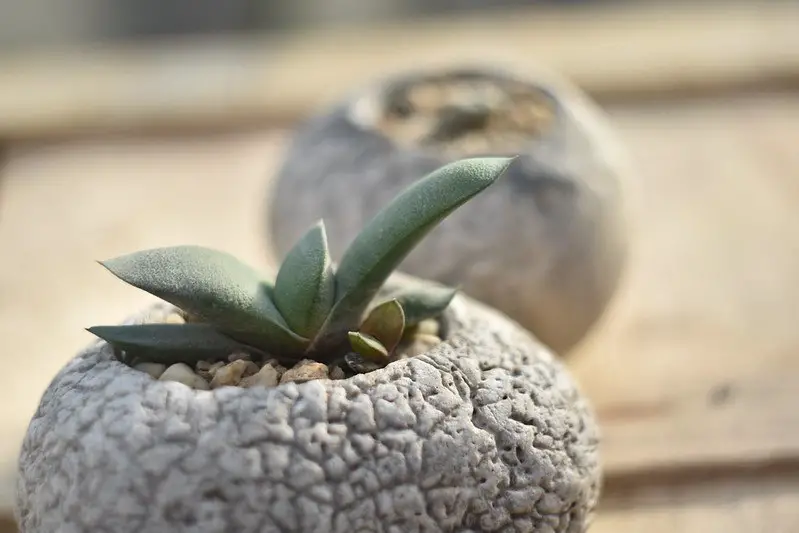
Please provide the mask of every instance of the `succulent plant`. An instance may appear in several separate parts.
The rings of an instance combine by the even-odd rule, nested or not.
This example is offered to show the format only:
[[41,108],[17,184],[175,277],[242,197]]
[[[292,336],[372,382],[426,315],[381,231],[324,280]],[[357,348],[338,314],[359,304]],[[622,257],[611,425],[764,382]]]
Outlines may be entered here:
[[264,207],[264,225],[274,252],[282,256],[317,218],[325,218],[333,261],[377,210],[419,177],[454,160],[468,157],[519,154],[518,158],[500,182],[443,221],[397,267],[405,274],[447,285],[459,285],[466,294],[505,313],[563,357],[573,351],[599,323],[615,299],[629,263],[630,224],[627,200],[629,186],[635,188],[635,169],[624,146],[603,110],[582,90],[556,72],[530,64],[523,69],[498,64],[441,64],[427,68],[400,69],[352,88],[337,101],[314,111],[307,121],[297,127],[271,185]]
[[312,226],[286,255],[274,281],[226,252],[199,246],[173,246],[140,251],[100,263],[122,280],[179,307],[189,320],[184,324],[155,324],[96,326],[87,330],[115,347],[128,365],[143,360],[170,364],[180,362],[192,364],[201,359],[221,359],[233,352],[246,351],[254,355],[292,361],[311,359],[325,363],[345,363],[353,370],[382,367],[391,362],[404,335],[421,321],[438,315],[448,306],[458,289],[431,283],[417,285],[389,295],[385,301],[373,302],[385,281],[420,240],[445,217],[496,181],[506,170],[514,158],[469,158],[445,165],[412,184],[371,220],[351,243],[336,266],[331,261],[324,224],[321,220]]

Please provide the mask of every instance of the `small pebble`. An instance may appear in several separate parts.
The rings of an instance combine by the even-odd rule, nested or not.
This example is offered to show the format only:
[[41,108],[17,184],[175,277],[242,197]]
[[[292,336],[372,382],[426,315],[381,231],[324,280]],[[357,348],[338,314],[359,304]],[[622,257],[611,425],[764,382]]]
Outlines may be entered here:
[[240,381],[239,386],[247,388],[256,386],[273,387],[279,383],[280,375],[275,367],[270,364],[265,364],[256,374],[245,377]]
[[332,379],[344,379],[346,376],[344,371],[341,367],[337,366],[334,366],[330,369],[329,374],[329,378]]
[[423,334],[416,334],[412,339],[408,346],[401,351],[402,357],[416,357],[428,351],[437,345],[441,343],[441,339],[435,335]]
[[155,379],[159,379],[166,369],[166,365],[158,363],[150,362],[143,362],[135,365],[134,368],[137,370],[144,372],[148,374]]
[[230,354],[227,359],[229,362],[233,362],[239,360],[246,360],[251,361],[252,359],[251,355],[249,353],[243,352],[235,352],[231,354]]
[[328,379],[328,368],[325,364],[306,359],[299,362],[293,367],[285,372],[280,379],[280,383],[295,382],[304,382],[316,379]]
[[286,372],[287,368],[283,366],[279,363],[277,359],[271,359],[265,363],[264,362],[264,366],[266,365],[270,365],[275,368],[279,376],[283,376],[281,375]]
[[436,336],[438,336],[439,332],[439,322],[434,319],[427,319],[419,322],[416,326],[416,330],[415,332],[417,335],[422,334]]
[[256,364],[251,361],[243,360],[236,360],[218,369],[213,375],[210,385],[212,389],[214,389],[225,386],[233,386],[238,385],[243,378],[254,374],[258,372],[258,368]]
[[212,363],[208,361],[199,361],[195,366],[197,373],[205,379],[209,381],[213,378],[216,372],[226,364],[223,361],[219,361]]
[[185,318],[180,314],[176,312],[172,312],[167,315],[163,323],[170,324],[185,324],[186,322]]
[[209,386],[207,382],[193,371],[189,366],[183,363],[177,363],[168,367],[159,378],[160,381],[173,381],[181,383],[195,389],[202,390],[208,390]]

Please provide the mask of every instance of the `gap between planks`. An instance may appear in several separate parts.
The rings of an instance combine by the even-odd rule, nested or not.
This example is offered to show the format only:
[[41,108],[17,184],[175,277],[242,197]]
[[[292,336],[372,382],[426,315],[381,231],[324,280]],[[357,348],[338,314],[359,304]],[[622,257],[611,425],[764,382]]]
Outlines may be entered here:
[[799,474],[799,411],[796,406],[799,377],[791,375],[771,374],[686,393],[655,403],[635,403],[620,405],[598,405],[597,409],[603,433],[602,447],[607,486],[612,490],[626,486],[689,481],[727,475],[746,475],[784,470]]
[[324,30],[270,37],[186,38],[143,43],[5,55],[0,73],[0,139],[24,139],[116,131],[215,128],[291,121],[381,74],[404,68],[489,60],[525,71],[542,66],[556,69],[595,97],[626,98],[750,86],[764,83],[799,86],[799,35],[793,22],[799,19],[799,3],[780,2],[729,2],[708,4],[672,3],[641,5],[587,6],[578,10],[532,9],[372,26],[368,28]]

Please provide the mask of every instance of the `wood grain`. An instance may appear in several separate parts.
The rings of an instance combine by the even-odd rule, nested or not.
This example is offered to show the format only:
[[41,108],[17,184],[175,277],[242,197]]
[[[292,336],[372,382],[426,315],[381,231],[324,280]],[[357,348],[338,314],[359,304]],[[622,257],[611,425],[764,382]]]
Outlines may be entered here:
[[799,530],[799,472],[795,469],[790,471],[769,471],[763,475],[757,474],[722,478],[716,477],[690,483],[658,483],[623,492],[606,493],[591,533],[792,533]]
[[[799,332],[794,324],[799,312],[799,153],[790,146],[799,136],[799,100],[792,96],[776,96],[669,106],[659,105],[617,108],[613,115],[634,155],[640,176],[631,228],[635,248],[625,284],[608,318],[570,363],[603,414],[608,472],[669,467],[709,462],[761,461],[771,456],[799,455],[799,413],[794,409],[799,392]],[[724,402],[717,401],[725,389],[730,392]]]
[[622,3],[569,9],[531,9],[348,29],[286,34],[278,37],[226,37],[215,39],[175,39],[136,45],[111,45],[3,55],[0,65],[0,139],[26,139],[80,134],[229,127],[290,121],[347,92],[351,87],[402,68],[489,60],[525,71],[543,66],[556,69],[599,99],[614,99],[712,90],[776,83],[799,87],[799,32],[795,32],[799,3],[778,0],[747,2],[728,0],[724,2]]
[[[602,325],[568,363],[597,407],[604,432],[604,457],[607,473],[605,497],[593,533],[663,532],[736,533],[796,531],[799,488],[799,332],[795,325],[799,303],[799,151],[799,97],[773,94],[693,103],[616,106],[609,111],[634,156],[639,172],[631,186],[634,219],[629,222],[636,249],[621,293]],[[108,278],[92,261],[138,248],[191,241],[225,248],[255,264],[270,266],[260,201],[268,192],[268,178],[286,143],[281,131],[189,138],[136,138],[12,146],[0,200],[0,245],[5,252],[0,267],[0,360],[5,363],[7,381],[0,404],[0,424],[7,437],[0,445],[0,509],[10,509],[17,447],[28,420],[50,378],[89,338],[84,326],[117,321],[151,299]]]

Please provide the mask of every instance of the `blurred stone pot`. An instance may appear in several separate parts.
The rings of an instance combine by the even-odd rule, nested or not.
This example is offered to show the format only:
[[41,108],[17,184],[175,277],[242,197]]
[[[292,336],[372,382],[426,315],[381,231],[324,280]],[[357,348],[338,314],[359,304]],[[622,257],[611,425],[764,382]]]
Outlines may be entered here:
[[627,253],[621,183],[628,172],[626,157],[601,113],[578,89],[550,74],[523,75],[499,69],[477,68],[408,72],[358,90],[330,109],[325,109],[300,126],[278,173],[270,201],[268,226],[277,255],[282,257],[315,220],[324,218],[332,250],[343,250],[380,207],[417,179],[451,160],[480,155],[521,155],[521,159],[497,185],[452,214],[419,244],[398,269],[413,275],[461,287],[468,294],[510,315],[558,353],[571,351],[603,314],[617,288]]
[[[343,380],[321,380],[252,388],[224,387],[209,391],[194,390],[180,383],[160,381],[120,363],[107,343],[98,341],[66,365],[50,384],[27,431],[19,463],[17,518],[22,533],[245,532],[499,531],[581,533],[587,529],[599,495],[600,476],[596,425],[592,410],[561,363],[521,328],[496,311],[459,294],[442,317],[443,342],[421,356],[395,362],[382,369]],[[173,307],[161,306],[128,322],[162,321]],[[414,281],[394,276],[393,286]]]

